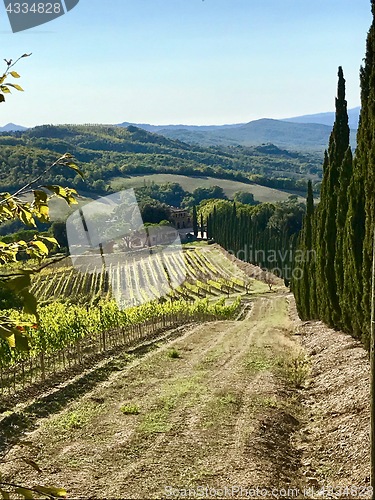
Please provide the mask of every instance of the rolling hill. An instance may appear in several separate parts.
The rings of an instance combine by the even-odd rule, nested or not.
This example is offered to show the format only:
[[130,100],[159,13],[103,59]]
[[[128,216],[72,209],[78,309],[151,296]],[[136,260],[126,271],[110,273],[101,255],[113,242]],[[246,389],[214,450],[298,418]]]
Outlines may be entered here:
[[[335,117],[335,112],[326,112],[324,113],[320,113],[300,116],[289,118],[285,118],[283,121],[298,123],[311,123],[327,125],[331,127],[333,126]],[[353,133],[358,127],[359,117],[360,111],[360,107],[356,107],[348,110],[349,125]]]
[[[217,126],[194,126],[176,125],[158,126],[142,124],[137,124],[136,126],[148,131],[160,134],[168,138],[206,147],[215,146],[252,146],[264,143],[272,143],[279,147],[299,151],[311,151],[322,152],[327,147],[335,113],[324,113],[316,115],[309,115],[282,120],[269,119],[265,118],[257,120],[244,124],[240,124]],[[353,125],[358,121],[358,107],[351,112],[351,121]],[[355,138],[356,132],[353,128],[352,135],[352,146],[355,147]],[[118,126],[130,125],[126,122]],[[320,124],[319,120],[325,122]]]
[[[311,178],[318,183],[321,176],[321,154],[291,152],[271,144],[251,147],[232,146],[226,147],[222,146],[204,147],[189,144],[131,126],[125,128],[109,126],[53,126],[49,125],[17,132],[0,133],[0,182],[2,191],[20,187],[24,180],[42,173],[45,168],[60,155],[69,152],[75,156],[86,176],[84,183],[75,172],[57,170],[44,180],[49,183],[63,182],[65,177],[80,190],[103,193],[111,189],[111,179],[138,174],[176,174],[190,176],[203,176],[231,180],[249,184],[255,183],[274,188],[305,190],[306,179]],[[23,176],[18,175],[21,167]]]

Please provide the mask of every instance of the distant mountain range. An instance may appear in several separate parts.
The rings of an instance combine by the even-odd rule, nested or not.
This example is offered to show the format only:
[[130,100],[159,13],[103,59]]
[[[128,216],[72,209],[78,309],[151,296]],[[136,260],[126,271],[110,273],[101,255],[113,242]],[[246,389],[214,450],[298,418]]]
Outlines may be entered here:
[[[202,146],[252,146],[267,143],[271,143],[279,147],[297,150],[321,151],[327,147],[335,116],[334,112],[321,113],[294,117],[278,120],[265,118],[247,123],[237,124],[203,126],[187,125],[155,125],[124,122],[115,126],[122,127],[134,126],[149,132],[156,133],[170,139],[182,141],[189,144],[196,144]],[[359,116],[360,107],[348,110],[349,124],[352,131],[351,138],[352,147],[355,147],[355,139]],[[0,128],[0,132],[19,131],[27,130],[26,127],[10,123]]]
[[[156,133],[171,139],[178,140],[191,144],[197,144],[201,146],[234,146],[238,145],[251,146],[267,143],[272,143],[279,147],[298,150],[311,150],[320,151],[327,148],[329,138],[335,118],[335,112],[329,112],[310,115],[306,115],[278,120],[265,118],[247,123],[216,126],[168,125],[137,124],[126,122],[119,124],[120,127],[136,126],[150,132]],[[352,147],[355,147],[355,138],[358,125],[360,108],[359,107],[348,110],[349,124],[352,131],[351,138]]]
[[0,132],[7,132],[18,131],[22,131],[27,130],[27,127],[20,126],[13,123],[9,123],[2,127],[0,127]]
[[[332,127],[335,119],[335,112],[326,112],[322,113],[306,115],[289,118],[284,119],[283,121],[298,123],[313,123],[327,125]],[[358,129],[358,124],[360,111],[360,107],[356,107],[348,110],[349,125],[352,130]]]

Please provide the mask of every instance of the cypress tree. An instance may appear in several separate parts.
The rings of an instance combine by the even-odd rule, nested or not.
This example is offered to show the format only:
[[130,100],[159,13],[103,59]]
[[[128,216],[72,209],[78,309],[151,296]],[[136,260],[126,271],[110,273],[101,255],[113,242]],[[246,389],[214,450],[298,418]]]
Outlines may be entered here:
[[328,152],[324,151],[323,172],[323,178],[321,186],[320,198],[320,202],[315,213],[315,219],[314,223],[315,229],[315,240],[316,262],[315,268],[316,272],[316,300],[317,316],[321,319],[323,319],[325,315],[326,301],[327,292],[326,291],[326,283],[324,275],[324,265],[327,252],[326,241],[324,237],[324,233],[326,222],[326,218],[327,212],[325,206],[328,195],[327,191],[328,187],[329,163]]
[[197,210],[195,204],[193,207],[193,214],[192,218],[193,228],[193,232],[195,237],[198,237],[198,229],[197,214]]
[[311,180],[309,180],[306,204],[306,213],[303,222],[303,226],[298,239],[298,253],[295,260],[293,269],[294,277],[292,287],[296,299],[297,309],[301,319],[309,319],[311,316],[311,293],[313,284],[315,280],[315,276],[311,272],[311,263],[313,243],[313,228],[314,202],[312,186]]
[[365,211],[365,220],[363,250],[362,275],[363,279],[362,314],[362,331],[367,339],[370,329],[370,308],[371,286],[371,270],[372,258],[373,236],[375,201],[374,197],[375,189],[375,76],[375,1],[372,0],[372,5],[373,21],[368,34],[366,48],[366,54],[363,66],[360,71],[361,93],[361,111],[357,137],[356,162],[356,167],[359,171],[359,176],[363,181],[364,185]]
[[319,210],[317,251],[318,249],[318,276],[319,284],[318,293],[320,317],[330,326],[338,326],[341,314],[337,290],[337,278],[335,272],[336,248],[337,235],[336,214],[340,174],[345,154],[349,146],[349,130],[347,108],[347,103],[345,99],[345,81],[341,66],[338,70],[338,87],[337,92],[335,121],[329,142],[328,153],[325,153],[324,166],[324,173]]
[[312,240],[312,229],[314,210],[314,200],[311,179],[308,182],[308,191],[306,203],[306,215],[304,221],[304,250],[303,273],[303,288],[305,293],[304,300],[304,309],[306,318],[311,318],[311,294],[312,284],[315,278],[310,273],[310,264],[312,256],[313,241]]
[[365,228],[365,215],[364,188],[360,170],[354,159],[353,175],[349,186],[348,195],[349,202],[344,231],[343,249],[344,269],[344,276],[343,293],[340,299],[342,310],[342,321],[343,329],[351,333],[357,338],[362,338],[362,323],[363,319],[362,308],[363,279],[362,275],[363,253],[363,244]]
[[204,237],[204,222],[203,215],[201,212],[200,220],[201,236],[202,240]]
[[348,314],[344,292],[345,265],[344,250],[345,228],[349,205],[349,188],[353,172],[353,159],[350,146],[346,152],[340,169],[338,189],[337,199],[336,222],[337,237],[336,242],[335,269],[337,292],[341,313],[340,322],[337,326],[346,330],[350,329]]

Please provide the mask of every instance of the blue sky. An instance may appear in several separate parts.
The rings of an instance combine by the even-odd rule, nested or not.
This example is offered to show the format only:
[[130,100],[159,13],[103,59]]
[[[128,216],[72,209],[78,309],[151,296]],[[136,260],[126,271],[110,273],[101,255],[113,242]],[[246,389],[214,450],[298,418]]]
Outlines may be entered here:
[[11,122],[29,126],[45,123],[118,123],[125,121],[141,123],[166,124],[170,123],[199,124],[241,123],[264,117],[277,118],[334,110],[338,66],[342,64],[347,82],[348,108],[360,105],[358,70],[365,54],[366,35],[371,22],[370,0],[80,0],[79,5],[62,17],[42,26],[20,33],[12,34],[2,1],[0,7],[0,34],[2,58],[14,58],[26,52],[33,52],[32,58],[21,60],[17,67],[25,93],[12,94],[1,107],[0,125]]

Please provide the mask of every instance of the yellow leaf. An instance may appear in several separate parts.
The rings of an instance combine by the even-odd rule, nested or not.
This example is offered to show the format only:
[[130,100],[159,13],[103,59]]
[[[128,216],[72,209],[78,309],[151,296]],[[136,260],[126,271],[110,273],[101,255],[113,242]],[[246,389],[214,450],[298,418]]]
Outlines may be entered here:
[[0,489],[0,492],[3,500],[10,500],[10,493],[4,490]]
[[49,251],[47,247],[43,242],[38,240],[35,240],[30,243],[30,244],[37,247],[43,255],[48,255]]
[[67,494],[66,490],[62,488],[52,487],[46,487],[38,485],[36,487],[35,485],[35,490],[41,493],[42,493],[56,497],[60,498],[64,498],[68,495]]
[[10,73],[12,77],[16,78],[20,78],[20,75],[15,71],[11,71]]
[[16,493],[21,495],[27,500],[35,498],[33,496],[33,495],[32,491],[24,488],[18,487],[20,488],[16,488],[15,491]]

